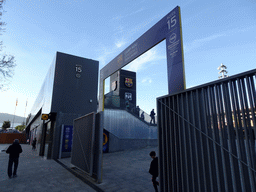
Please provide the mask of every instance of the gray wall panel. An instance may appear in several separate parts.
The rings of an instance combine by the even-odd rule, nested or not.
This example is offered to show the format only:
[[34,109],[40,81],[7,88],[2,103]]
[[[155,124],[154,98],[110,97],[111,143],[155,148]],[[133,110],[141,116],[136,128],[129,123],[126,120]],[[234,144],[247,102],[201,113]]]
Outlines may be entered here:
[[[97,100],[98,78],[98,61],[87,59],[80,57],[69,55],[58,52],[56,60],[56,71],[54,81],[53,98],[51,111],[56,112],[60,111],[63,113],[71,113],[84,114],[84,115],[97,110]],[[80,73],[76,72],[76,65],[81,66],[82,72]],[[80,74],[81,76],[80,78],[76,78],[76,74]]]
[[157,130],[156,126],[150,126],[132,115],[126,111],[124,110],[105,109],[104,112],[104,128],[120,139],[157,139]]
[[158,139],[120,139],[112,134],[110,132],[109,135],[109,152],[114,152],[127,150],[143,148],[149,146],[158,146]]

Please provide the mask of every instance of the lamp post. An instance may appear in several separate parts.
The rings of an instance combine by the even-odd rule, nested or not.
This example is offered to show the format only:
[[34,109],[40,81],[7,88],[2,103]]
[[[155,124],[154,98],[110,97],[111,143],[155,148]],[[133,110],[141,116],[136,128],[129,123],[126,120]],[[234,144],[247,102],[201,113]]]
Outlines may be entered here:
[[225,70],[228,68],[222,63],[221,62],[221,66],[220,66],[216,69],[221,71],[217,72],[221,75],[218,77],[219,79],[228,77],[227,73],[229,72]]

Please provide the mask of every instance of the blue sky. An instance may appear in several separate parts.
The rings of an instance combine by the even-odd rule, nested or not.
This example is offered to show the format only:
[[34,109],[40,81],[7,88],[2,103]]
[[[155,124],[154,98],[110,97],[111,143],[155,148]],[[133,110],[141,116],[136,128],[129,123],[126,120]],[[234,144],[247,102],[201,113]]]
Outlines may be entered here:
[[[218,79],[218,72],[217,68],[222,63],[228,67],[228,76],[256,68],[256,0],[248,0],[207,1],[199,0],[173,1],[165,0],[143,0],[139,1],[131,0],[88,1],[82,0],[53,0],[49,1],[35,0],[12,1],[8,0],[4,5],[5,12],[2,18],[7,23],[6,30],[1,37],[5,46],[2,53],[15,54],[16,62],[15,74],[9,85],[9,91],[0,92],[0,112],[14,114],[16,98],[18,98],[17,115],[24,116],[26,99],[28,99],[27,116],[39,91],[51,63],[57,51],[100,61],[100,69],[104,66],[162,18],[178,5],[181,9],[186,81],[187,88],[206,83]],[[168,94],[165,40],[127,66],[124,68],[137,72],[137,104],[148,113],[152,108],[156,108],[155,98]]]

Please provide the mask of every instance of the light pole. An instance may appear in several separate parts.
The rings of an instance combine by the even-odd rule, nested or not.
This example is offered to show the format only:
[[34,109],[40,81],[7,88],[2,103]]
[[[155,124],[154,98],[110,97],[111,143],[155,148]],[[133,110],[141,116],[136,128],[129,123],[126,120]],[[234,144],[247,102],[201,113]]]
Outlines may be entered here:
[[[16,102],[15,109],[13,117],[13,122],[12,126],[14,126],[11,128],[15,128],[14,125],[15,116],[17,104],[18,104],[18,99],[17,97]],[[11,126],[10,125],[10,127],[11,127]]]
[[222,74],[218,77],[219,79],[228,77],[227,73],[229,72],[225,70],[228,68],[222,63],[220,64],[222,65],[218,67],[217,70],[221,70],[217,73]]

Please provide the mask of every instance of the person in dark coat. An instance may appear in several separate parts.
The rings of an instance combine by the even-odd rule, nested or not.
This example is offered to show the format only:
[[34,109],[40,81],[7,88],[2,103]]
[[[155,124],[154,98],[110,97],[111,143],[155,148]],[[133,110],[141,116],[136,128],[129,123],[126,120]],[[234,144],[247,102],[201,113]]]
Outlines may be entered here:
[[[9,155],[8,172],[8,174],[9,178],[16,177],[17,177],[17,171],[19,159],[19,154],[22,153],[22,149],[18,139],[15,139],[12,145],[10,145],[6,151]],[[14,162],[14,170],[12,174],[12,168]]]
[[157,184],[158,185],[160,184],[158,183],[160,182],[156,181],[156,176],[157,178],[159,174],[158,171],[158,157],[156,157],[156,155],[155,151],[151,151],[149,155],[150,155],[153,160],[151,162],[149,172],[152,176],[152,180],[153,186],[156,192],[158,192]]
[[150,119],[150,124],[152,124],[152,120],[154,125],[155,123],[155,113],[153,108],[150,114],[151,120]]
[[35,137],[32,143],[32,150],[36,150],[36,145],[37,139]]
[[139,117],[139,115],[140,109],[138,105],[135,110],[137,116]]
[[141,114],[141,118],[143,121],[145,117],[144,114],[144,110]]

